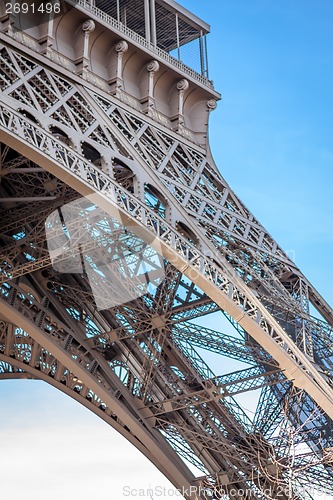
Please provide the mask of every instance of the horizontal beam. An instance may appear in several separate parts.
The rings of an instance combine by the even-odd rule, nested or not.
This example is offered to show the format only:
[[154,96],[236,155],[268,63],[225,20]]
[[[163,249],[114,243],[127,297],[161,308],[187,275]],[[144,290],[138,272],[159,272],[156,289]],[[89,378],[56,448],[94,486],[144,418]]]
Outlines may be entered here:
[[58,198],[55,196],[37,196],[35,197],[20,197],[0,198],[0,203],[4,204],[5,203],[15,202],[26,203],[30,202],[49,201],[53,201]]

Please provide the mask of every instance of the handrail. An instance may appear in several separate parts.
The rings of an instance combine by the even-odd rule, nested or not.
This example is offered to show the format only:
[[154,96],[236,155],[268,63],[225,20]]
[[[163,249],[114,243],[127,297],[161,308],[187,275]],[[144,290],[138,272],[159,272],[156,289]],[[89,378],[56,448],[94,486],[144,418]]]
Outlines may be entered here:
[[176,59],[168,53],[159,47],[149,42],[143,37],[116,19],[90,3],[89,0],[70,0],[71,3],[76,4],[82,7],[93,14],[95,16],[126,36],[131,40],[139,44],[159,57],[163,59],[202,84],[207,86],[213,89],[213,85],[211,80],[192,69],[182,62]]

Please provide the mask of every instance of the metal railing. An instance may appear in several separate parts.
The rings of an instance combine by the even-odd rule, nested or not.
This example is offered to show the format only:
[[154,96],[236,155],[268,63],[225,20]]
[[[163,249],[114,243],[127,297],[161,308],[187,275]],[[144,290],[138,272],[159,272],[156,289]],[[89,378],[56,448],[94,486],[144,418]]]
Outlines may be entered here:
[[155,55],[169,63],[187,75],[212,89],[213,89],[212,81],[189,67],[182,62],[177,60],[164,50],[149,42],[143,37],[120,22],[119,21],[95,6],[91,4],[89,0],[70,0],[70,3],[82,7],[107,24],[131,40],[139,44],[151,52]]

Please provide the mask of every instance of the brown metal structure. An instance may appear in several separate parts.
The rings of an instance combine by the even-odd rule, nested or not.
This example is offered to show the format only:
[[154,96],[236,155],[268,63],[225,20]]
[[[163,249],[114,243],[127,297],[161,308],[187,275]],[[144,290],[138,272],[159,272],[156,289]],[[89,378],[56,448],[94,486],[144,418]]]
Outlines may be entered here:
[[[331,432],[333,414],[332,357],[332,309],[227,184],[214,164],[207,140],[208,117],[220,97],[209,80],[205,39],[209,26],[172,0],[54,1],[48,11],[37,17],[30,1],[28,12],[1,4],[0,19],[0,243],[1,294],[0,303],[0,369],[3,377],[37,378],[46,381],[96,413],[141,450],[178,489],[186,490],[186,498],[244,498],[312,498],[306,487],[310,484],[332,493]],[[110,275],[103,271],[96,282],[85,266],[94,260],[103,266],[115,245],[115,227],[129,249],[140,249],[144,264],[157,276],[156,254],[160,257],[163,269],[156,286],[128,300],[101,307],[94,292],[100,286],[107,301],[115,292]],[[241,370],[217,375],[209,367],[209,352],[241,362]],[[238,394],[261,390],[254,418],[250,419],[237,401]],[[88,223],[77,203],[83,198],[97,210],[98,218]],[[55,238],[68,239],[54,259],[47,236],[49,230]],[[293,428],[293,450],[281,429]],[[65,223],[66,210],[80,214]],[[318,312],[321,320],[310,315],[310,303]],[[185,59],[189,45],[196,60]],[[224,333],[231,322],[235,333]]]

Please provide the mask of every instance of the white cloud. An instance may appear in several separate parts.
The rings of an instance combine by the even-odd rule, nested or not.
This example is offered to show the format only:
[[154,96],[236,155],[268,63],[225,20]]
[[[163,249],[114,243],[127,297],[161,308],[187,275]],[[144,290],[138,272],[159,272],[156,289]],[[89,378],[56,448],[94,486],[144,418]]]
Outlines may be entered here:
[[[42,498],[49,500],[58,500],[62,498],[70,500],[94,500],[98,498],[117,500],[134,497],[123,496],[123,488],[126,486],[138,493],[140,488],[147,490],[151,486],[160,486],[170,491],[175,489],[168,480],[136,449],[114,430],[85,408],[46,384],[34,381],[2,381],[0,387],[1,409],[0,421],[1,465],[1,498],[9,498],[13,500],[30,500]],[[172,494],[163,498],[176,498]],[[151,496],[139,496],[147,500]]]
[[[1,381],[0,394],[1,492],[1,497],[13,500],[34,500],[44,498],[48,500],[120,500],[133,499],[154,500],[181,499],[172,484],[135,448],[113,429],[85,408],[47,384],[35,381]],[[332,497],[323,495],[314,495],[314,500],[328,500]],[[149,495],[149,488],[153,494]]]

